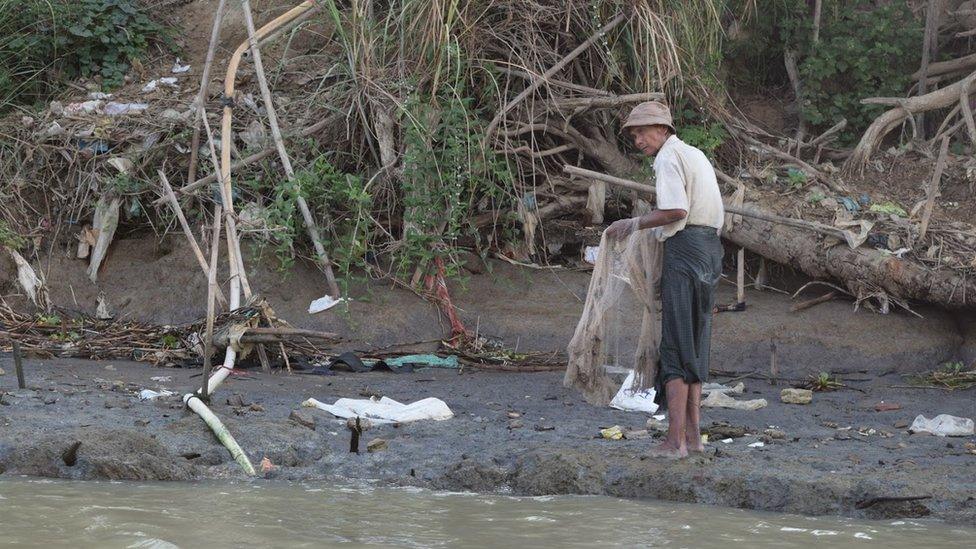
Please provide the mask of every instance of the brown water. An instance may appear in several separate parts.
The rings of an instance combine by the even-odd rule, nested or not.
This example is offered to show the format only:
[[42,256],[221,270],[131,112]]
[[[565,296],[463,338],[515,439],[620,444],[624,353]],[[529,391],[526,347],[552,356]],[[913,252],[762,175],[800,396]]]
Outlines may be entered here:
[[937,522],[906,520],[878,522],[759,513],[711,507],[597,497],[560,496],[532,498],[434,492],[416,489],[375,488],[365,484],[279,483],[123,483],[0,479],[0,546],[131,548],[254,547],[522,547],[539,548],[604,547],[685,547],[692,548],[769,547],[908,548],[971,547],[976,530],[948,526]]

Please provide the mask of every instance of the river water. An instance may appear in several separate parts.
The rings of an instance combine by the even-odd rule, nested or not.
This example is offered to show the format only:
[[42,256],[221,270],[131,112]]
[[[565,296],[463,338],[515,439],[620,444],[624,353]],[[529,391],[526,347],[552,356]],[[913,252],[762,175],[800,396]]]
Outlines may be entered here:
[[732,547],[840,547],[930,548],[971,546],[976,530],[917,520],[901,520],[877,522],[750,512],[712,507],[598,497],[515,497],[435,492],[410,488],[379,488],[364,484],[347,484],[254,482],[250,483],[122,483],[13,479],[0,479],[0,546],[129,548],[218,547],[520,547],[541,548],[602,547],[676,547],[728,549]]

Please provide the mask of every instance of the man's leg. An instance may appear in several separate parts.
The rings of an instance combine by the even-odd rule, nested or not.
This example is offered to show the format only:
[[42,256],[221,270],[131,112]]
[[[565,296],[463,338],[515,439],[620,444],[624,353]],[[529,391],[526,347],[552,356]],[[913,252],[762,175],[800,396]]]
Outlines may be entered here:
[[686,415],[688,408],[689,384],[680,378],[670,379],[666,384],[666,394],[667,398],[669,427],[665,440],[661,443],[651,448],[649,455],[653,457],[686,457],[688,453],[685,436],[686,424]]
[[704,446],[701,439],[700,424],[700,412],[702,389],[702,384],[699,382],[688,385],[687,414],[685,428],[685,436],[687,448],[689,452],[704,452]]

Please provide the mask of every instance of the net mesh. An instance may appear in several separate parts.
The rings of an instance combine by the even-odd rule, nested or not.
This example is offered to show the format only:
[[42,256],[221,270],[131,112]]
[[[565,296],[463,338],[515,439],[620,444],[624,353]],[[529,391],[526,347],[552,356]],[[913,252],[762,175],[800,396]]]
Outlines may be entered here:
[[643,390],[654,386],[659,353],[658,348],[660,337],[658,285],[660,281],[663,245],[652,230],[636,231],[624,241],[615,241],[604,235],[601,240],[582,315],[568,347],[569,360],[563,384],[581,390],[586,400],[592,404],[603,406],[609,403],[617,389],[606,368],[611,349],[616,351],[622,300],[633,295],[642,305],[642,318],[635,356],[634,389]]

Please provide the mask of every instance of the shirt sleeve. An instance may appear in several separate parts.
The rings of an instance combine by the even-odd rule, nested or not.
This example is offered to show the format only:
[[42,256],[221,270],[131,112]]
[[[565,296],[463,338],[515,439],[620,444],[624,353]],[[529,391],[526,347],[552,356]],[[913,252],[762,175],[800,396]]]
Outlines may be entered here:
[[672,155],[657,160],[654,165],[656,184],[657,208],[661,210],[689,210],[689,202],[678,162]]

